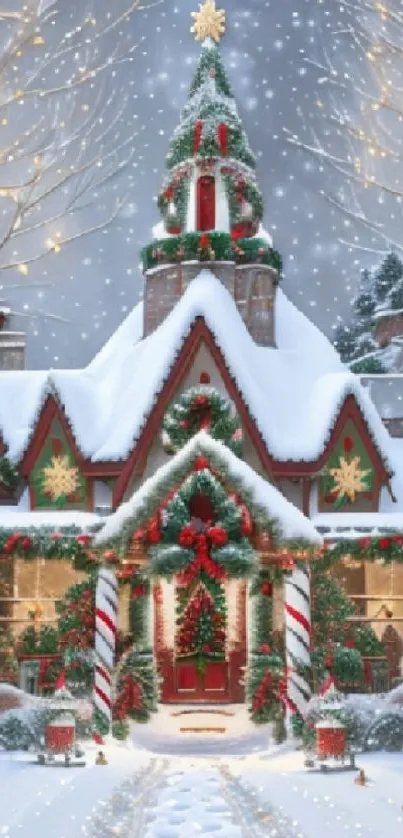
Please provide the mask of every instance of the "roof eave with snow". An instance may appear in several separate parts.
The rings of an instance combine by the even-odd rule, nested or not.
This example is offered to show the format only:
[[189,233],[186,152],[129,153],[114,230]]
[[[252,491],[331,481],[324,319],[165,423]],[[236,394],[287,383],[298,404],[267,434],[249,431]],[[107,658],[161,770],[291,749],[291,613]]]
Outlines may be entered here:
[[236,456],[222,443],[213,439],[206,433],[201,431],[189,440],[186,445],[139,488],[128,501],[120,506],[107,520],[104,526],[97,536],[96,543],[101,544],[119,537],[126,525],[130,524],[135,529],[150,516],[149,498],[165,496],[171,487],[174,476],[176,483],[178,472],[182,472],[183,480],[187,476],[195,459],[202,454],[209,462],[213,470],[218,467],[228,482],[234,481],[242,485],[245,495],[249,495],[265,514],[268,522],[275,525],[277,533],[281,541],[293,541],[301,540],[314,545],[321,545],[322,540],[312,523],[272,485]]

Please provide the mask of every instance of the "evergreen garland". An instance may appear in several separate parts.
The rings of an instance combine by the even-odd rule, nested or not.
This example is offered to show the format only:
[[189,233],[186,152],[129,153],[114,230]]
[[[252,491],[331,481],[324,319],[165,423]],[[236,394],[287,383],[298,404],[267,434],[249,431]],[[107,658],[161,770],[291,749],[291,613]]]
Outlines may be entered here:
[[113,708],[113,721],[121,721],[130,718],[138,722],[145,722],[149,720],[151,713],[157,711],[158,691],[158,677],[153,656],[151,650],[140,650],[132,649],[125,654],[119,663],[116,688],[116,696]]
[[143,248],[141,254],[143,270],[149,270],[159,265],[170,264],[186,261],[218,261],[233,262],[237,264],[254,263],[266,265],[276,271],[280,279],[282,268],[282,260],[278,251],[268,245],[266,240],[255,237],[233,237],[229,233],[213,231],[205,235],[209,245],[203,250],[201,246],[204,236],[197,232],[189,232],[168,237],[170,238],[154,239],[150,244]]
[[95,644],[95,602],[97,579],[97,572],[92,572],[87,579],[70,587],[61,601],[55,604],[58,615],[59,647],[64,657],[67,684],[76,696],[91,692],[93,680],[93,652]]
[[19,636],[16,641],[16,650],[18,656],[51,655],[57,654],[58,650],[58,633],[56,629],[51,626],[42,626],[38,631],[33,624],[26,628]]
[[246,693],[252,720],[257,724],[275,722],[279,725],[283,715],[283,703],[286,689],[285,668],[283,653],[279,639],[273,636],[273,578],[271,570],[261,569],[252,582],[250,592],[252,602],[253,626],[253,643],[246,673]]
[[8,489],[14,491],[18,484],[19,478],[19,472],[17,466],[10,461],[8,457],[4,455],[0,457],[0,482]]
[[94,527],[91,534],[83,533],[79,527],[62,527],[57,531],[51,527],[33,527],[14,530],[7,528],[0,528],[0,557],[12,556],[18,558],[31,559],[39,557],[72,561],[76,570],[92,570],[97,560],[90,548],[95,531]]

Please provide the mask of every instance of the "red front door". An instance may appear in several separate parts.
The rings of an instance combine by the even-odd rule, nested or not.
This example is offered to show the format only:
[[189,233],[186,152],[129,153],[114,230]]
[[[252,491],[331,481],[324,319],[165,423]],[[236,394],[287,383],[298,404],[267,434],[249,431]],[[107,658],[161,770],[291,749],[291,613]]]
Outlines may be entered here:
[[[154,620],[155,652],[159,673],[161,677],[161,687],[160,700],[164,703],[205,704],[244,703],[245,697],[242,681],[247,654],[246,607],[247,584],[240,581],[235,609],[228,608],[226,624],[227,643],[224,656],[220,658],[204,656],[202,666],[197,654],[181,654],[177,627],[175,649],[168,640],[164,627],[165,621],[170,622],[173,606],[177,614],[177,599],[169,595],[169,600],[165,601],[160,585],[156,584],[154,590]],[[232,620],[236,620],[237,628],[236,637],[232,631],[228,637],[228,629]]]
[[204,701],[212,703],[217,702],[226,702],[230,701],[229,678],[229,669],[227,661],[223,660],[205,662],[202,670],[198,667],[196,659],[188,658],[177,658],[175,662],[175,689],[177,696],[177,700],[187,702]]
[[215,177],[205,175],[199,178],[197,182],[197,231],[210,231],[215,229],[216,220],[215,205],[216,200],[215,189]]

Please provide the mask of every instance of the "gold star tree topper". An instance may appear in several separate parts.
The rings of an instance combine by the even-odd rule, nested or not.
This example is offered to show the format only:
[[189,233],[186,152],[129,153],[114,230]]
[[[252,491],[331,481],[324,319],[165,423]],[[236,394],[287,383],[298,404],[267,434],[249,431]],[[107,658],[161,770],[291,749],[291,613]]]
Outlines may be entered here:
[[190,31],[194,33],[196,40],[203,42],[209,37],[213,39],[218,43],[225,31],[225,11],[222,9],[216,9],[215,0],[205,0],[204,4],[199,4],[199,11],[191,13],[194,19],[194,23]]
[[333,479],[335,484],[335,490],[339,497],[346,496],[353,504],[358,493],[368,490],[367,482],[370,474],[370,470],[364,470],[360,468],[360,459],[357,455],[349,461],[341,455],[338,468],[330,468],[329,472]]
[[43,468],[43,490],[47,494],[55,501],[62,497],[68,496],[77,490],[78,482],[78,468],[72,467],[67,456],[53,456],[49,466]]

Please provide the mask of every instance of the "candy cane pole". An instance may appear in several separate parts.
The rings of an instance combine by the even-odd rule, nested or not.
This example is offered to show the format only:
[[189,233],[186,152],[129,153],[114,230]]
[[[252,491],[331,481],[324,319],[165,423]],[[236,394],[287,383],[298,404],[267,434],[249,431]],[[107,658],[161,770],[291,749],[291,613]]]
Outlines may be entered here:
[[93,698],[99,722],[102,718],[102,729],[99,733],[105,733],[110,727],[112,715],[112,673],[114,662],[117,626],[118,586],[114,573],[109,569],[101,568],[99,572],[96,591],[95,648],[95,670]]
[[307,676],[303,676],[296,672],[296,667],[299,665],[310,669],[310,637],[311,631],[310,608],[310,573],[308,564],[304,564],[295,569],[286,581],[285,588],[286,645],[287,669],[288,676],[287,691],[290,705],[294,705],[300,714],[304,717],[311,692],[310,685]]

